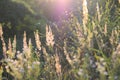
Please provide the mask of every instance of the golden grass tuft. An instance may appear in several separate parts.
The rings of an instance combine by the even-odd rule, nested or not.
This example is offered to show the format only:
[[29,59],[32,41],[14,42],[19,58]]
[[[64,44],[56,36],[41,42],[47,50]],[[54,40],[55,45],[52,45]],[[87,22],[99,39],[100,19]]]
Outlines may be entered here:
[[41,50],[41,43],[38,31],[34,32],[35,39],[37,48],[39,50]]
[[46,25],[46,45],[51,46],[53,47],[55,43],[54,39],[54,35],[53,34],[50,26]]

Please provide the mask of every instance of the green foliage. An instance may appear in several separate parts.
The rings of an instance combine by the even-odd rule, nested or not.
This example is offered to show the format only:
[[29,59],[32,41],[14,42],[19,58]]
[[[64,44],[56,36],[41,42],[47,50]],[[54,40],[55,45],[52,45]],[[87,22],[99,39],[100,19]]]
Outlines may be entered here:
[[[35,5],[35,1],[33,0],[32,3],[34,4],[28,3],[32,1],[16,0],[0,0],[0,23],[3,23],[3,29],[5,33],[5,35],[9,35],[5,37],[7,38],[13,36],[16,34],[21,34],[21,32],[25,31],[32,32],[32,34],[35,30],[36,29],[40,30],[40,27],[45,25],[46,24],[46,20],[42,17],[41,16],[40,18],[41,14],[37,14],[37,13],[33,7],[33,6],[30,5]],[[37,23],[41,23],[39,25],[39,28],[35,26]]]

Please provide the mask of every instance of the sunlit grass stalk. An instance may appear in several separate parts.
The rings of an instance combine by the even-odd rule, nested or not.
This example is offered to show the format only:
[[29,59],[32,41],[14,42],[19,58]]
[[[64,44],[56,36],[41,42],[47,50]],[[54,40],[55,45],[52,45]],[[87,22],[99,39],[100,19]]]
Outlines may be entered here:
[[38,31],[34,32],[35,39],[37,48],[39,50],[41,50],[41,43]]
[[0,37],[2,42],[2,46],[4,58],[7,58],[6,52],[7,54],[6,44],[4,40],[3,35],[2,25],[0,23]]
[[26,52],[26,50],[28,47],[27,43],[26,32],[24,30],[23,39],[23,52]]
[[42,47],[42,52],[43,50],[44,57],[47,63],[48,61],[49,63],[50,58],[49,54],[47,52],[45,47]]
[[97,13],[98,20],[100,23],[101,19],[101,15],[100,10],[98,2],[96,5]]
[[56,71],[59,76],[61,75],[61,66],[59,57],[57,51],[56,50],[55,59],[56,64],[55,62]]
[[7,53],[10,58],[13,58],[14,56],[14,55],[12,51],[12,45],[10,37],[9,40],[8,45],[8,49]]
[[115,63],[116,59],[120,56],[120,44],[119,42],[118,46],[117,46],[115,51],[113,52],[112,57],[112,58]]
[[83,9],[83,17],[82,21],[83,19],[83,24],[84,34],[87,34],[87,26],[86,25],[88,21],[88,14],[87,1],[85,0],[83,0],[83,5],[82,3]]
[[106,37],[107,33],[107,23],[105,23],[104,28],[104,34]]
[[63,46],[64,53],[66,57],[66,59],[73,68],[73,63],[70,57],[68,51],[67,53],[66,45],[67,47],[65,40],[64,43],[64,48]]
[[54,39],[54,35],[53,34],[50,26],[46,25],[46,45],[48,46],[52,46],[53,47],[55,43]]
[[30,59],[31,59],[31,58],[32,54],[31,56],[32,51],[32,47],[31,49],[32,44],[31,39],[29,39],[28,46],[27,58]]
[[0,23],[0,37],[2,37],[3,33],[2,26]]
[[77,22],[77,26],[75,27],[76,29],[76,35],[78,39],[78,40],[80,44],[83,40],[85,36],[84,35],[82,29],[79,22],[78,24]]
[[9,40],[8,45],[8,49],[11,53],[12,51],[12,45],[10,37]]
[[16,40],[16,36],[14,36],[14,39],[12,45],[12,50],[15,57],[16,49],[16,44],[17,44]]
[[6,44],[3,37],[1,37],[2,44],[3,54],[5,58],[7,58],[6,51],[7,51],[6,46]]

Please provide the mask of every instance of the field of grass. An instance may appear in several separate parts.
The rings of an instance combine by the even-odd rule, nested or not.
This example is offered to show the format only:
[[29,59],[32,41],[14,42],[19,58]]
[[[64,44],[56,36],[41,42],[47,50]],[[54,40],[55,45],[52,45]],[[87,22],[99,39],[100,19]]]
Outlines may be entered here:
[[2,44],[2,53],[0,53],[2,57],[0,61],[0,80],[120,80],[120,25],[117,25],[117,23],[113,23],[116,25],[114,27],[108,18],[109,9],[108,11],[107,9],[108,13],[103,11],[104,12],[101,12],[98,4],[97,3],[96,11],[96,15],[93,19],[89,16],[87,7],[86,2],[83,2],[83,15],[82,24],[76,21],[72,21],[75,26],[71,28],[70,28],[72,36],[71,34],[67,36],[59,42],[57,38],[54,36],[60,33],[55,33],[53,29],[48,25],[46,25],[45,44],[41,42],[41,37],[40,32],[36,30],[34,33],[34,40],[36,44],[33,47],[33,44],[31,40],[26,37],[26,32],[24,32],[23,36],[23,40],[21,44],[23,45],[22,51],[16,49],[17,43],[17,39],[15,34],[14,39],[10,39],[6,42],[3,36],[4,32],[2,30],[2,25],[0,25],[0,37]]

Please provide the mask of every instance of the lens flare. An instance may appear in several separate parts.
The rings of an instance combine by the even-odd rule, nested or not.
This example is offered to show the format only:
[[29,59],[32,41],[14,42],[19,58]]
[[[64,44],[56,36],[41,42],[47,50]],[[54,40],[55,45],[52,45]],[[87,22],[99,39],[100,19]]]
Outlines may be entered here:
[[71,0],[58,0],[59,7],[60,6],[65,8],[69,8],[71,3]]
[[57,4],[60,6],[65,8],[68,7],[69,3],[70,0],[57,0]]
[[70,7],[71,1],[72,0],[57,0],[54,2],[55,6],[55,7],[53,11],[54,11],[53,14],[54,12],[54,17],[56,17],[56,18],[60,16],[64,16],[65,18],[65,11],[67,11],[68,12]]

